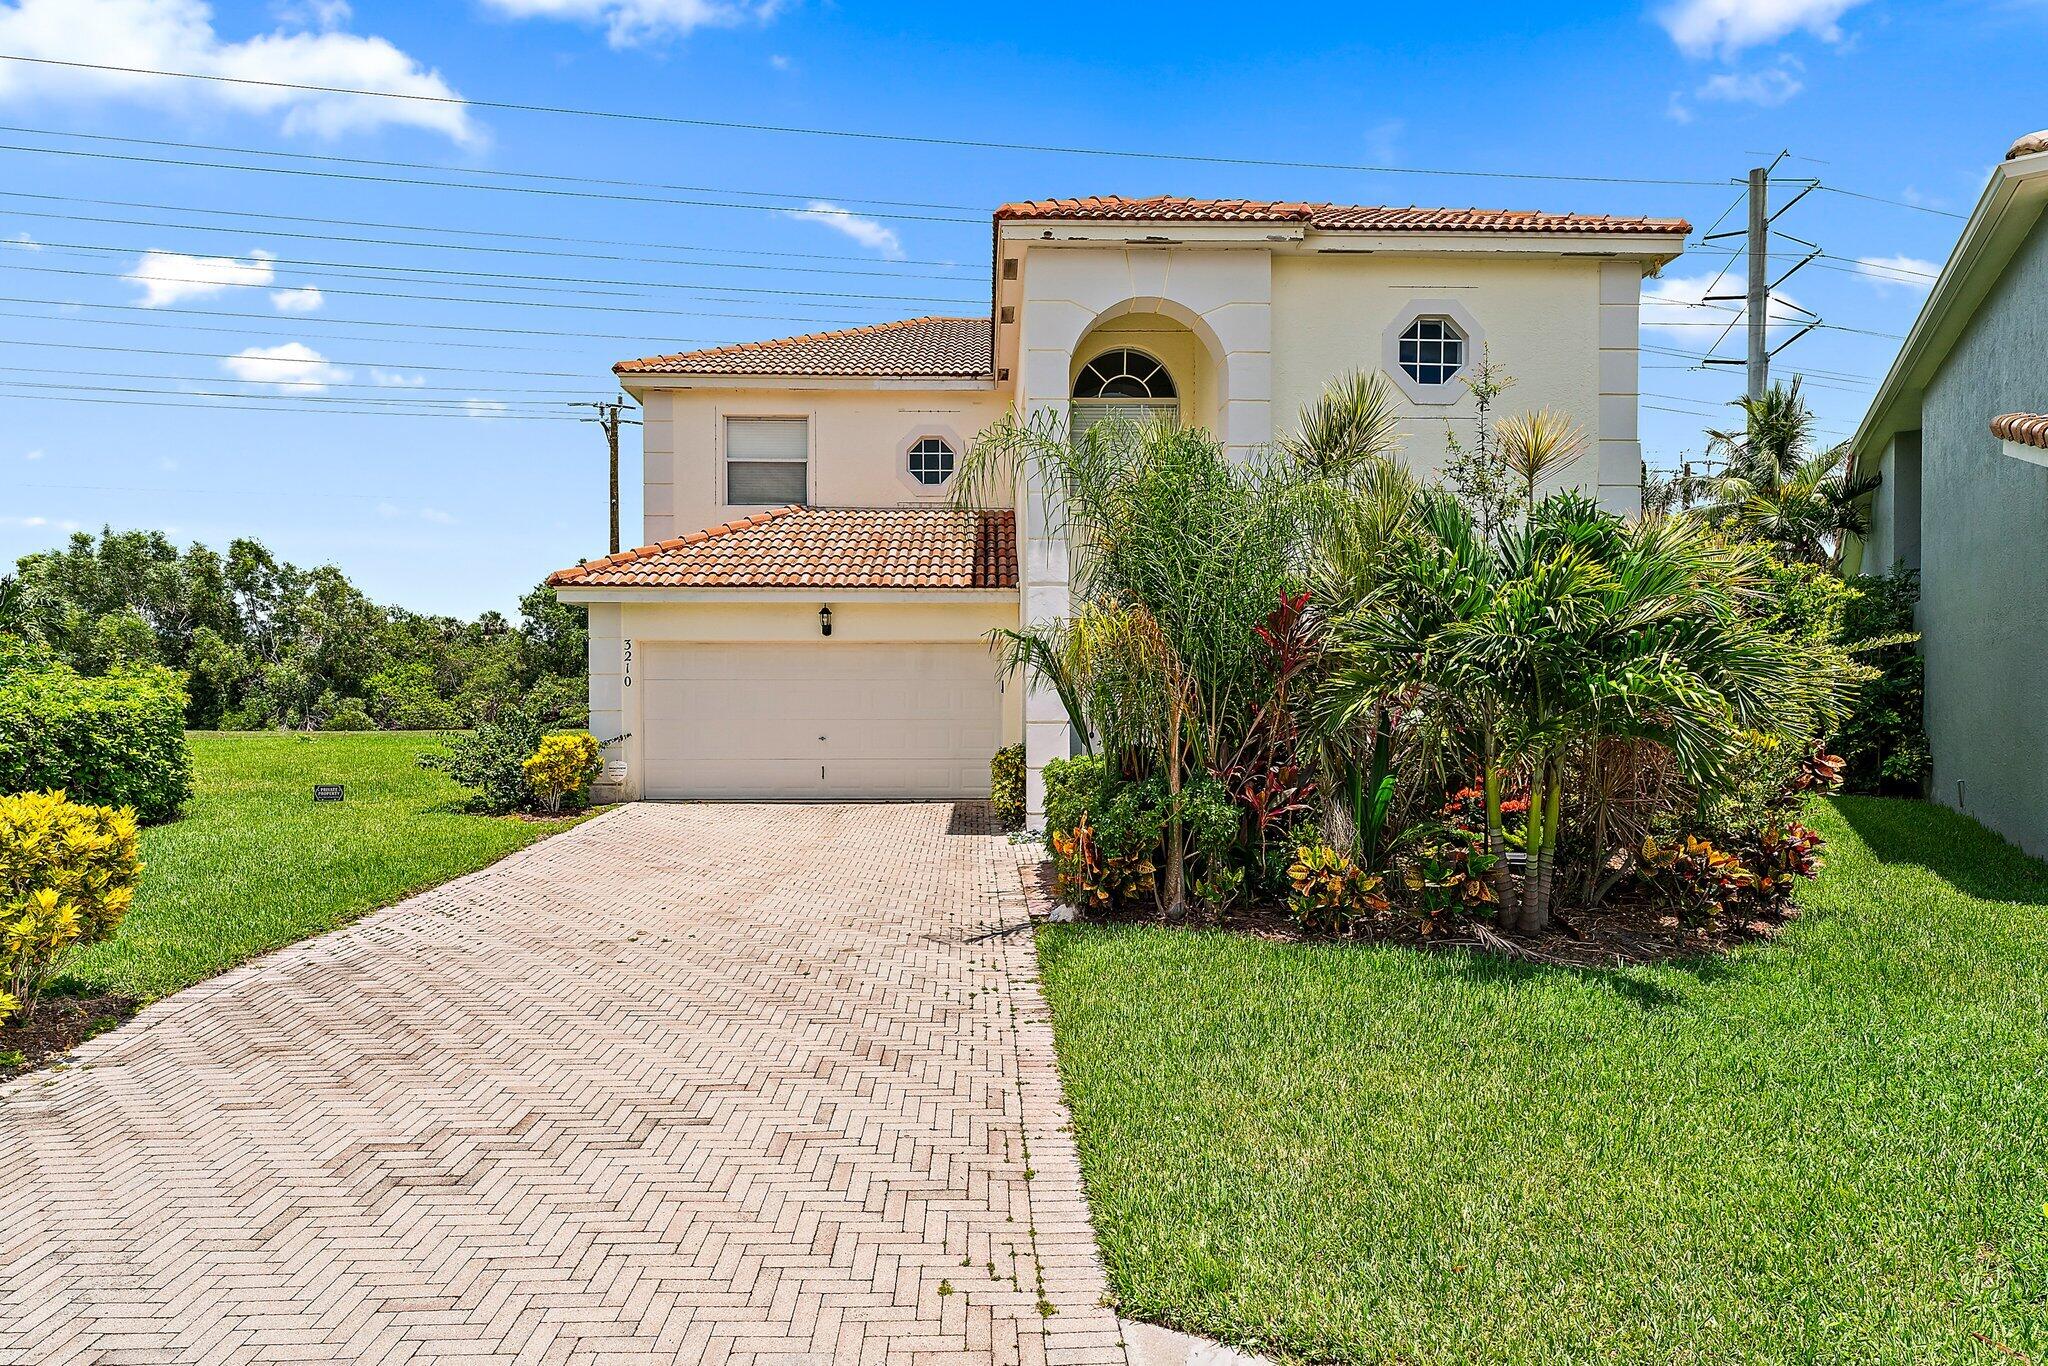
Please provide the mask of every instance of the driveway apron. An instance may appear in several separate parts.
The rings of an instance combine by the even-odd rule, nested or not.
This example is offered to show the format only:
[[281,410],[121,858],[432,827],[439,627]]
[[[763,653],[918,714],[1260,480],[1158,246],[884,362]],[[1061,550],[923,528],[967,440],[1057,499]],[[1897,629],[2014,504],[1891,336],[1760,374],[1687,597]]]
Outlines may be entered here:
[[984,830],[979,805],[648,805],[624,807],[483,870],[173,996],[49,1070],[0,1087],[0,1361],[44,1363],[415,1362],[516,1363],[1125,1363],[1125,1346],[1105,1294],[1058,1085],[1013,846]]

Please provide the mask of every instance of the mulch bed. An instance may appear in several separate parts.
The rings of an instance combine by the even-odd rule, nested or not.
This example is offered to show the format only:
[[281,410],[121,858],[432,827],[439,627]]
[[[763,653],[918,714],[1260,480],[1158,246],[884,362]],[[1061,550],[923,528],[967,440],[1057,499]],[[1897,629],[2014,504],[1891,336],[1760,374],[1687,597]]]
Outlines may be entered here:
[[[1091,923],[1144,925],[1244,934],[1278,942],[1335,942],[1396,944],[1424,951],[1464,951],[1567,968],[1607,969],[1721,955],[1740,945],[1778,936],[1785,921],[1717,918],[1703,925],[1686,925],[1656,902],[1617,895],[1595,910],[1553,910],[1551,927],[1539,934],[1502,933],[1483,920],[1455,921],[1426,936],[1416,918],[1394,910],[1359,925],[1347,936],[1329,936],[1304,930],[1282,906],[1269,903],[1237,905],[1217,915],[1197,910],[1183,919],[1170,921],[1151,905],[1084,916]],[[1048,913],[1053,904],[1051,863],[1040,862],[1031,891],[1036,912]]]
[[58,1060],[59,1056],[96,1035],[127,1020],[141,1005],[136,998],[120,995],[91,996],[44,996],[31,1016],[0,1026],[0,1082]]

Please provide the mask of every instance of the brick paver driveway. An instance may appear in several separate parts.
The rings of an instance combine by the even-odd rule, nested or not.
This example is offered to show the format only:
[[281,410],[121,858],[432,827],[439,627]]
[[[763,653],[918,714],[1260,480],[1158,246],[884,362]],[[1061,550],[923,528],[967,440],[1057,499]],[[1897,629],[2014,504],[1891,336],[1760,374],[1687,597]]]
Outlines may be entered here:
[[73,1065],[0,1088],[0,1360],[41,1362],[894,1363],[1124,1361],[1088,1229],[1023,915],[1015,851],[941,803],[876,806],[635,806],[620,810],[478,873],[173,997],[79,1051]]

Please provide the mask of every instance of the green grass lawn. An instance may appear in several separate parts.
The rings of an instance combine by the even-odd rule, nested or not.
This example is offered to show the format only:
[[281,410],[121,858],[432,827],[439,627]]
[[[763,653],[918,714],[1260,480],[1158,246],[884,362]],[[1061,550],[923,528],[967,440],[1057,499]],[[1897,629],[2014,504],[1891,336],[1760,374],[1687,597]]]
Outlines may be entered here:
[[1920,803],[1845,799],[1818,808],[1832,866],[1802,897],[1808,913],[1777,942],[1689,965],[1595,973],[1392,948],[1284,944],[1158,929],[1051,926],[1040,932],[1043,973],[1103,1250],[1123,1312],[1291,1357],[1347,1362],[2048,1362],[2048,870],[1962,817]]
[[[463,791],[443,775],[418,768],[416,758],[437,745],[435,736],[420,733],[232,734],[193,733],[196,794],[182,819],[143,832],[144,871],[135,904],[112,938],[66,958],[54,987],[63,991],[157,997],[219,973],[259,953],[341,925],[361,914],[480,867],[569,824],[476,816],[459,811]],[[314,783],[344,783],[345,801],[315,805],[311,798]]]

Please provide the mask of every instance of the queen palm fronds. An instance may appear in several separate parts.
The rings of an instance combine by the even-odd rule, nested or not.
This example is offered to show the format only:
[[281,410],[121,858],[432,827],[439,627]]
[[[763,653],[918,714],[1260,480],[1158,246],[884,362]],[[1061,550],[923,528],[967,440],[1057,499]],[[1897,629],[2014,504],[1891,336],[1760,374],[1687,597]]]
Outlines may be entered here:
[[1866,534],[1869,520],[1862,501],[1880,485],[1879,477],[1856,475],[1853,451],[1847,442],[1819,452],[1813,452],[1814,419],[1795,379],[1788,385],[1773,385],[1762,397],[1735,400],[1745,419],[1741,429],[1709,431],[1710,449],[1725,459],[1725,469],[1708,483],[1709,501],[1701,514],[1716,526],[1769,545],[1780,558],[1823,566],[1836,566],[1847,536]]

